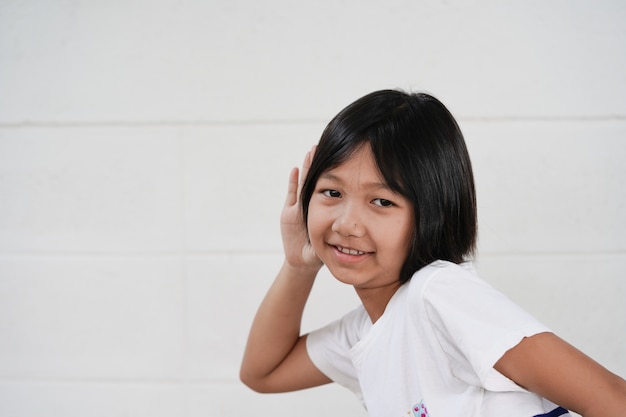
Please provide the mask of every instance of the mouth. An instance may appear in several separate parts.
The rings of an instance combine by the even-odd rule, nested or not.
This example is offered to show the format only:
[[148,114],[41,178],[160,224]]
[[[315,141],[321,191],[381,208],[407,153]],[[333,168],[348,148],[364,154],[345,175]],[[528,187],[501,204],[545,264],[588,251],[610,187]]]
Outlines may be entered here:
[[367,252],[362,251],[354,249],[346,248],[339,246],[335,245],[334,247],[340,252],[349,255],[357,256],[361,255],[365,255]]

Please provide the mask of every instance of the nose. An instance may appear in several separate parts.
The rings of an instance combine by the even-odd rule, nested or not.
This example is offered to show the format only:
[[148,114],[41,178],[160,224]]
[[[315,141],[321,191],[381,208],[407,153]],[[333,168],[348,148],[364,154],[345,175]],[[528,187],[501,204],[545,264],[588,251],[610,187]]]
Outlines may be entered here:
[[344,204],[334,221],[331,230],[345,237],[362,237],[365,233],[365,226],[363,222],[363,215],[358,208],[353,204]]

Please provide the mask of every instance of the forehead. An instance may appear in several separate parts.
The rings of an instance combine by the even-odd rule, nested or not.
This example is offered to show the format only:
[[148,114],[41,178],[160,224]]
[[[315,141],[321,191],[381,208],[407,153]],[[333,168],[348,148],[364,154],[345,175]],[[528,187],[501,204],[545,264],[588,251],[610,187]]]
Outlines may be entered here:
[[346,183],[358,183],[380,188],[388,188],[381,172],[377,165],[376,161],[369,145],[364,145],[353,153],[347,160],[337,166],[326,171],[319,177],[321,179]]

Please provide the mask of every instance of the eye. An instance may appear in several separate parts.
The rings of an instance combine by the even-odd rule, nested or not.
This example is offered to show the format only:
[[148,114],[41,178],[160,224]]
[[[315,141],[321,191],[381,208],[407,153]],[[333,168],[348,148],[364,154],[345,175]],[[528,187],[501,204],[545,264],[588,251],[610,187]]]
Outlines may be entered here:
[[335,190],[329,189],[322,191],[322,194],[327,197],[337,198],[341,197],[341,193]]
[[382,207],[388,207],[396,205],[392,202],[392,201],[380,198],[377,198],[372,201],[374,205],[376,205]]

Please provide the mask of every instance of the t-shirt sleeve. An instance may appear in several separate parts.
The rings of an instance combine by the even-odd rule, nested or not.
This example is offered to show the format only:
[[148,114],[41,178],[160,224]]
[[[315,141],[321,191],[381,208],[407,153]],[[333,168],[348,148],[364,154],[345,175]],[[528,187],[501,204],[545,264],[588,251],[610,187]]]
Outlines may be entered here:
[[524,338],[550,330],[503,294],[472,273],[456,265],[442,268],[433,274],[422,287],[423,306],[436,337],[449,360],[451,372],[458,378],[470,384],[482,386],[490,391],[500,391],[523,390],[492,367],[505,353],[516,345]]
[[340,319],[308,334],[306,344],[308,355],[316,367],[333,381],[349,389],[362,399],[357,373],[350,356],[350,350],[359,339],[365,313],[362,308],[357,308]]

